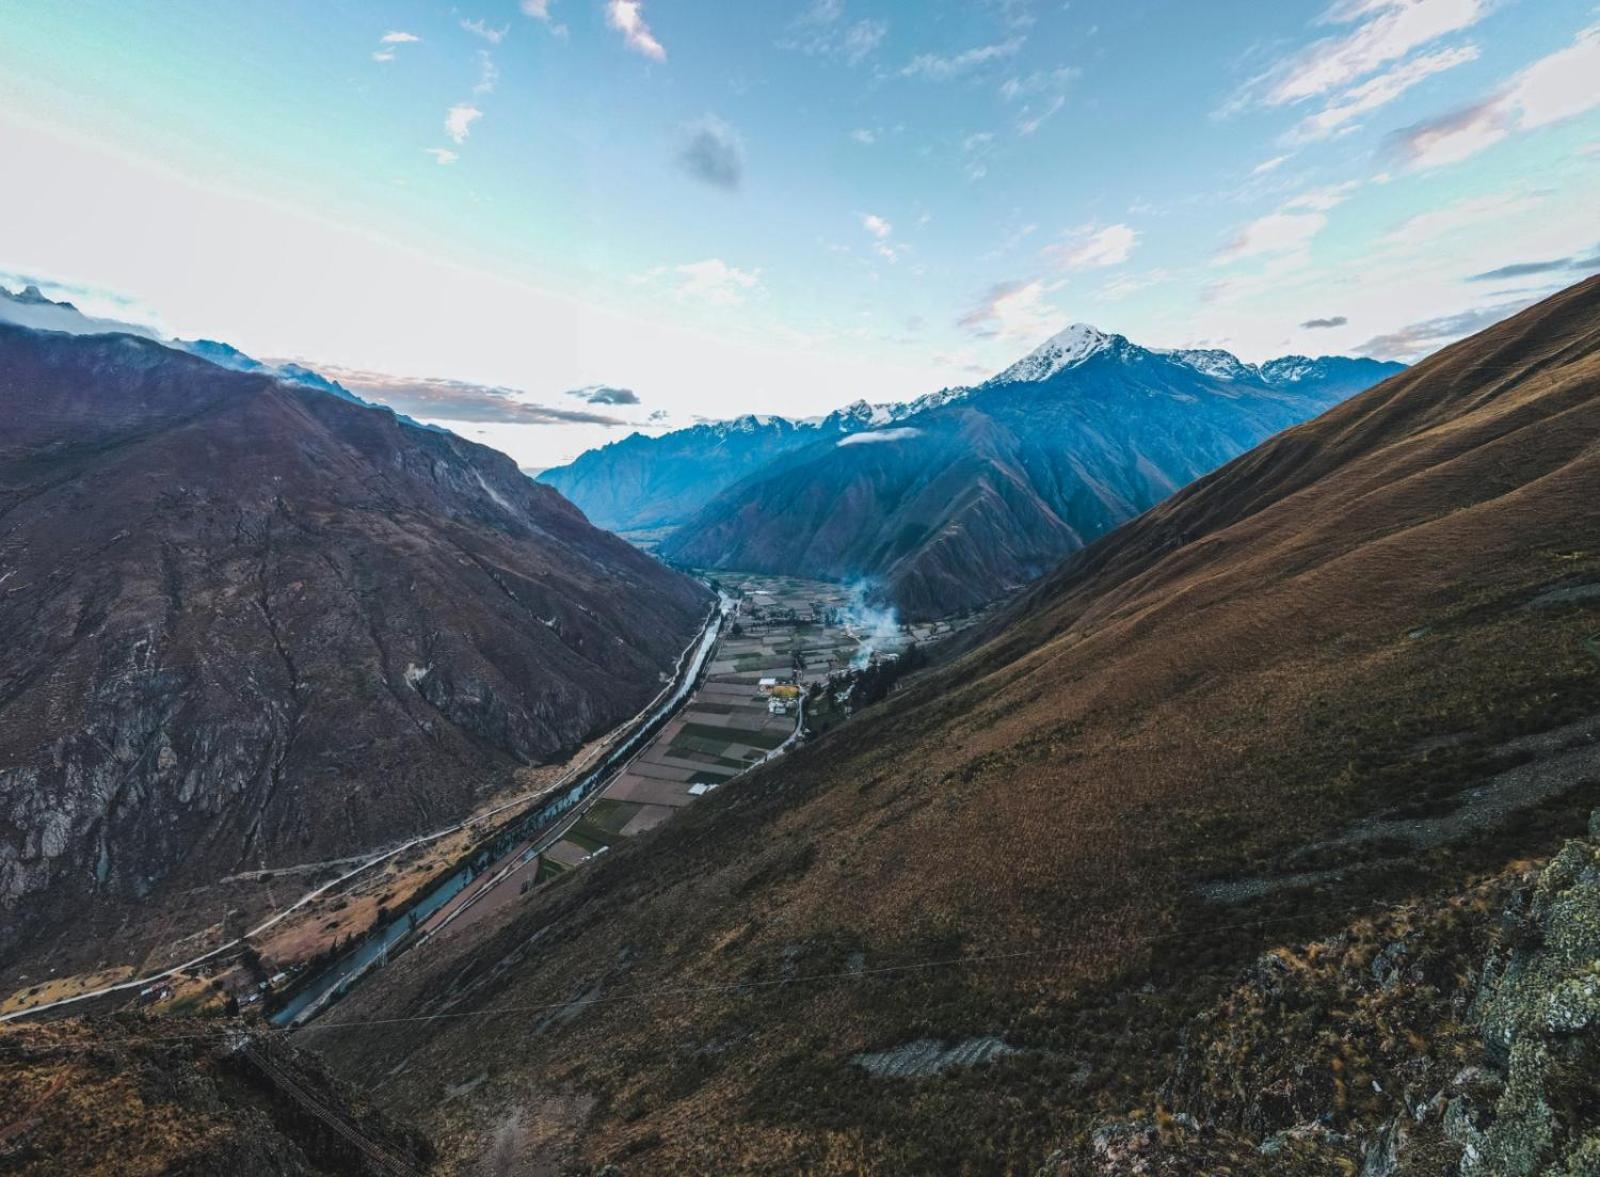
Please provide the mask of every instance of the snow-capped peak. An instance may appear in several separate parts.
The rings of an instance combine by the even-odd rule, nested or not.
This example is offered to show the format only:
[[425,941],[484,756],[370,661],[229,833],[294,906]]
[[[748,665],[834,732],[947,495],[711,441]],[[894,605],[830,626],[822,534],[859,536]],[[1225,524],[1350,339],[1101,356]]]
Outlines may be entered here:
[[1213,378],[1233,381],[1245,379],[1253,379],[1259,377],[1259,369],[1242,361],[1230,352],[1222,349],[1193,348],[1189,349],[1175,349],[1160,353],[1175,361]]
[[1108,334],[1087,323],[1075,323],[1057,333],[1015,364],[994,378],[994,382],[1035,382],[1044,380],[1067,368],[1077,366],[1092,356],[1113,345],[1121,337]]

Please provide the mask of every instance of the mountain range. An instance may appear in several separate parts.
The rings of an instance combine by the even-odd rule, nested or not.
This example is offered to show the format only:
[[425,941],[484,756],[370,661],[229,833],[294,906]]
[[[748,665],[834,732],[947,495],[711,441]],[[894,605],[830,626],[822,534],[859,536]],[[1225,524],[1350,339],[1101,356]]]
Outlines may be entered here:
[[861,399],[820,419],[804,420],[750,414],[726,421],[705,422],[659,435],[636,433],[581,455],[570,464],[541,472],[537,477],[580,506],[595,525],[625,534],[648,535],[681,526],[721,492],[765,468],[788,452],[882,426],[961,392],[950,390],[907,404],[873,404]]
[[90,959],[138,959],[137,944],[108,947],[101,937],[146,935],[167,908],[230,872],[339,857],[458,820],[522,766],[557,760],[634,713],[653,697],[711,606],[708,590],[590,523],[555,491],[528,480],[505,455],[325,388],[309,375],[262,368],[221,345],[173,347],[130,333],[102,334],[24,296],[67,332],[0,323],[0,731],[0,966],[62,947]]
[[1400,370],[1401,365],[1364,359],[1291,356],[1252,366],[1221,350],[1156,351],[1079,323],[1062,331],[1000,374],[973,388],[946,390],[905,405],[856,404],[811,424],[748,417],[651,438],[635,435],[542,475],[602,525],[656,531],[660,553],[687,566],[865,580],[873,597],[917,619],[988,604],[1038,577],[1063,558],[1250,447]]
[[[1600,930],[1600,596],[1600,277],[1561,293],[1268,440],[1079,551],[977,629],[964,648],[854,718],[579,872],[500,909],[467,936],[401,958],[306,1035],[346,1078],[380,1075],[384,1110],[431,1133],[459,1172],[504,1153],[572,1172],[1516,1175],[1591,1172],[1599,1123],[1600,1012],[1593,985]],[[1220,400],[1224,389],[1180,382],[1179,359],[1138,356],[1116,340],[1096,344],[1068,388],[1039,388],[1032,368],[993,389],[1043,391],[1052,413],[1091,412],[1128,362],[1161,408],[1180,391]]]

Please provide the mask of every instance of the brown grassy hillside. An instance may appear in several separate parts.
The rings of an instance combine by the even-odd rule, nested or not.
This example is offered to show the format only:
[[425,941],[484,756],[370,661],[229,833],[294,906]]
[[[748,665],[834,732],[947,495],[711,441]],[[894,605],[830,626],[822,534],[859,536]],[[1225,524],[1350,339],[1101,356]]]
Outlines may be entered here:
[[1052,1151],[1087,1138],[1101,1117],[1154,1105],[1175,1072],[1185,1025],[1239,984],[1239,971],[1264,950],[1344,929],[1360,914],[1557,847],[1600,797],[1600,548],[1600,279],[1545,302],[1255,450],[1076,557],[1018,604],[990,642],[809,747],[475,930],[398,962],[306,1037],[393,1111],[420,1117],[454,1158],[526,1155],[592,1169],[614,1161],[625,1172],[1034,1172]]

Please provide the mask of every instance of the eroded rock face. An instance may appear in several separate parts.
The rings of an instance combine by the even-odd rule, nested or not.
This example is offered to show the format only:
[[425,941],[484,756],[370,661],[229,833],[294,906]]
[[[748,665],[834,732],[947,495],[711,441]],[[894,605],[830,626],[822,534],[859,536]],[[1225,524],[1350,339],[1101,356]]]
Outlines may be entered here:
[[528,481],[503,454],[331,395],[220,367],[128,336],[66,337],[0,326],[0,861],[0,966],[29,937],[54,934],[59,919],[209,881],[232,870],[336,857],[450,822],[515,765],[549,761],[636,711],[650,699],[708,609],[706,590],[592,526],[554,491]]

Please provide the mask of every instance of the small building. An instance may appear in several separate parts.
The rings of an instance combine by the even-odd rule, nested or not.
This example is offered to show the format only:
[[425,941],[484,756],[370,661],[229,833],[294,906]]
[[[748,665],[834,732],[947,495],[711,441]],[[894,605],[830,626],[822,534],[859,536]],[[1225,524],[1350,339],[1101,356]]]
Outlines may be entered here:
[[779,680],[775,677],[761,677],[758,682],[758,689],[763,693],[771,693],[773,689],[778,686]]
[[777,715],[782,715],[787,714],[788,706],[784,699],[775,696],[768,699],[768,709],[770,714]]

